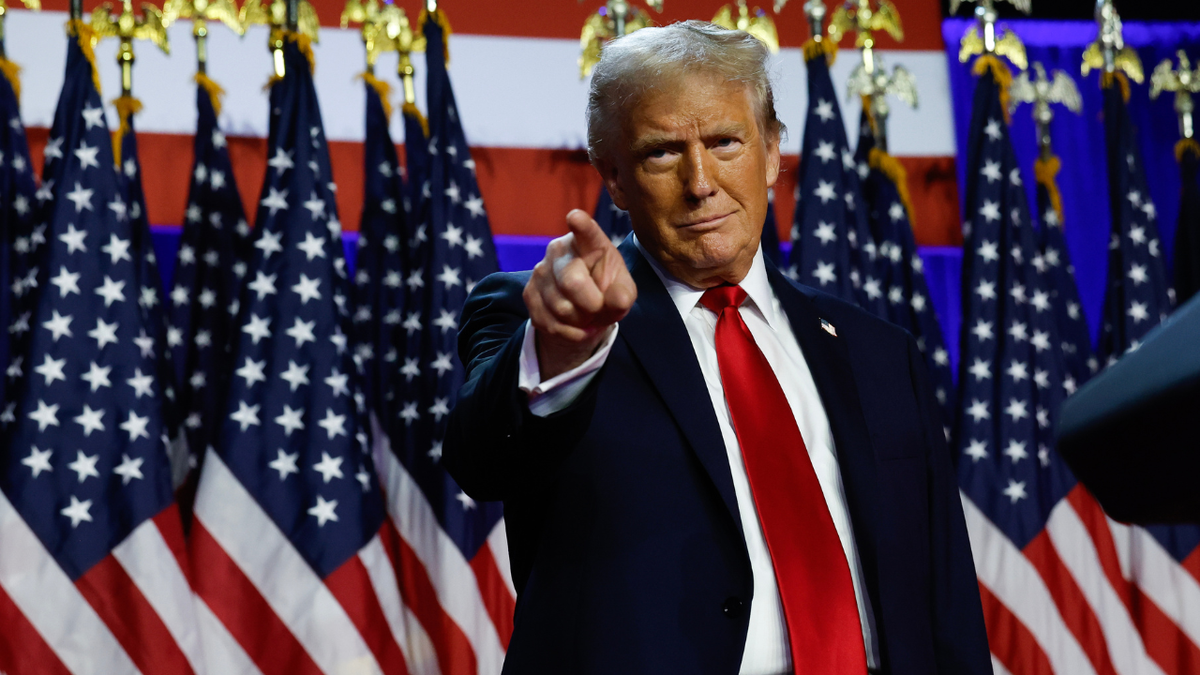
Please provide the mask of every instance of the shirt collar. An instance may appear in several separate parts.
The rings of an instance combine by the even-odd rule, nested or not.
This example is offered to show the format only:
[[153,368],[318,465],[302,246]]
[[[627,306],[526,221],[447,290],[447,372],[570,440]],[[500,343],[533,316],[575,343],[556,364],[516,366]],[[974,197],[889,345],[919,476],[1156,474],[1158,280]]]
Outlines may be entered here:
[[[769,281],[761,244],[755,254],[751,267],[745,278],[738,285],[747,293],[750,302],[758,309],[772,329],[780,330],[779,322],[781,319]],[[706,289],[697,289],[676,278],[663,268],[659,263],[643,246],[634,234],[630,234],[640,253],[650,264],[655,273],[659,277],[680,314],[684,319],[698,305]]]

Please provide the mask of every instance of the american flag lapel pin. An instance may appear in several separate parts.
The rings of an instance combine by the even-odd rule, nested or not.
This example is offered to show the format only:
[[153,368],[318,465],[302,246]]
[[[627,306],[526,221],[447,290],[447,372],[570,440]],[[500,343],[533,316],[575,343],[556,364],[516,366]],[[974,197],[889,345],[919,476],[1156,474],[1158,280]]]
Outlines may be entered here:
[[827,321],[825,319],[821,319],[821,328],[832,336],[836,337],[837,333],[835,327]]

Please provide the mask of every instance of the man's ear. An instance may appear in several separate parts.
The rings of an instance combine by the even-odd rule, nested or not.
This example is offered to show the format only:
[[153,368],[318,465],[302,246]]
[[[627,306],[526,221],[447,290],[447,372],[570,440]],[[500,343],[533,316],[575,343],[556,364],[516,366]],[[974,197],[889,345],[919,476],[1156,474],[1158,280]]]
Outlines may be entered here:
[[766,137],[767,149],[767,156],[766,179],[767,187],[773,187],[779,178],[781,160],[780,145],[780,139],[778,134]]
[[618,170],[615,164],[608,160],[600,160],[594,166],[600,174],[604,185],[613,201],[616,206],[623,210],[627,210],[627,196],[621,187],[618,177]]

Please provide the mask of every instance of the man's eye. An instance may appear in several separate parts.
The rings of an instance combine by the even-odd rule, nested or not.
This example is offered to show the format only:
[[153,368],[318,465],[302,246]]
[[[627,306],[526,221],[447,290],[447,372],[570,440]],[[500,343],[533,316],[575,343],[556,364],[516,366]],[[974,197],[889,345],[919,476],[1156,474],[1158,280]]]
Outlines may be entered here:
[[733,138],[721,138],[717,143],[717,147],[730,147],[737,143],[737,139]]
[[647,157],[654,159],[660,159],[666,157],[667,153],[666,149],[654,149],[648,152]]

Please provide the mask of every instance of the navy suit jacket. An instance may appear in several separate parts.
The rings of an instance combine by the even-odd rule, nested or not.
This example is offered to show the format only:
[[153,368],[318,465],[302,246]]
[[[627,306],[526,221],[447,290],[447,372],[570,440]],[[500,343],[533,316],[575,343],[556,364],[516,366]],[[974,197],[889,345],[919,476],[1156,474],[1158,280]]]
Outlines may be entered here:
[[[753,583],[726,451],[706,386],[683,322],[660,279],[629,240],[620,248],[640,293],[600,371],[581,396],[566,409],[542,419],[531,414],[518,384],[518,365],[527,314],[521,294],[529,273],[491,275],[476,286],[464,309],[458,348],[468,371],[444,441],[444,464],[466,493],[479,500],[504,500],[513,578],[518,594],[514,629],[503,672],[510,674],[737,674],[745,645]],[[837,299],[791,282],[769,263],[767,272],[813,375],[829,419],[879,638],[883,674],[906,675],[991,673],[991,668],[976,578],[955,479],[936,402],[915,342],[906,332]],[[836,337],[821,328],[821,318],[836,328]]]

